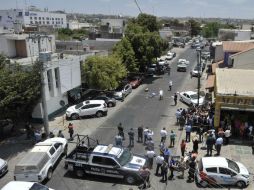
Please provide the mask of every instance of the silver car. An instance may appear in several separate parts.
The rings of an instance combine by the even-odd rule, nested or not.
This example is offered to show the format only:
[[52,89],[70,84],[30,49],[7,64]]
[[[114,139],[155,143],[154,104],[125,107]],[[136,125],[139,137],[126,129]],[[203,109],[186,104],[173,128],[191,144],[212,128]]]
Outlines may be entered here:
[[0,177],[2,177],[6,172],[7,174],[8,168],[7,161],[4,160],[0,158]]
[[132,91],[132,86],[129,84],[126,85],[122,88],[117,89],[114,94],[114,98],[120,100],[122,100],[123,101],[125,97],[131,93]]

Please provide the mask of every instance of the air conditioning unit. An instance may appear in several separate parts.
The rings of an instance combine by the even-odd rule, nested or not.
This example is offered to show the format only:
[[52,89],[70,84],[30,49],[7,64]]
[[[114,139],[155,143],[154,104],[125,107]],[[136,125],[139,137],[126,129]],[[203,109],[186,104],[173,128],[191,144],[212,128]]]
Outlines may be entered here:
[[39,55],[39,61],[42,62],[46,62],[51,61],[51,58],[52,52],[48,51],[49,52],[40,52]]

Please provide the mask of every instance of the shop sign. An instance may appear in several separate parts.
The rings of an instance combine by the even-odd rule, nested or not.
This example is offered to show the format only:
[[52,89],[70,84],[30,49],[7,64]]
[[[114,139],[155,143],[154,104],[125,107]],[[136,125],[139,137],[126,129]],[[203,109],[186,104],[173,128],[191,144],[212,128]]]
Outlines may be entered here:
[[220,102],[227,104],[242,105],[254,105],[254,99],[238,98],[232,98],[222,97],[222,101]]

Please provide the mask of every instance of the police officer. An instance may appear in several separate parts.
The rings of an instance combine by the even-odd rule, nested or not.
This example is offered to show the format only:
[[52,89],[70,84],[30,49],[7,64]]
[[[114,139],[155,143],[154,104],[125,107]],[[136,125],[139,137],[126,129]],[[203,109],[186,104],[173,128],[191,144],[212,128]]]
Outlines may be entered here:
[[139,126],[141,127],[138,127],[138,142],[141,142],[142,144],[143,140],[143,126]]
[[122,135],[123,140],[125,140],[124,135],[124,130],[122,126],[122,125],[121,121],[118,125],[118,132],[121,137]]
[[135,135],[132,127],[128,133],[129,137],[129,147],[134,147],[134,135]]

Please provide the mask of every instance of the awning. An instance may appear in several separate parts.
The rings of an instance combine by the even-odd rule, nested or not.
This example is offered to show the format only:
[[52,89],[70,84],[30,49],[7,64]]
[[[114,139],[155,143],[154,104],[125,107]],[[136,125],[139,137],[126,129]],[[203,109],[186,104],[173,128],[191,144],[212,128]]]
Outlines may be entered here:
[[232,107],[222,106],[221,108],[222,110],[226,110],[241,111],[245,111],[254,112],[254,108],[248,108],[236,107]]
[[204,88],[209,89],[214,88],[215,79],[215,75],[209,75],[207,80],[206,81],[206,87]]

